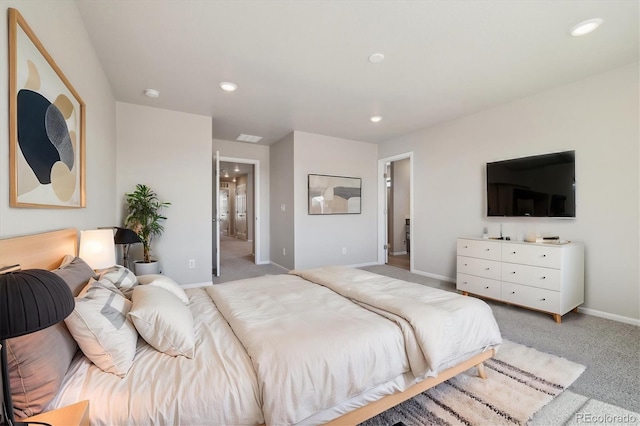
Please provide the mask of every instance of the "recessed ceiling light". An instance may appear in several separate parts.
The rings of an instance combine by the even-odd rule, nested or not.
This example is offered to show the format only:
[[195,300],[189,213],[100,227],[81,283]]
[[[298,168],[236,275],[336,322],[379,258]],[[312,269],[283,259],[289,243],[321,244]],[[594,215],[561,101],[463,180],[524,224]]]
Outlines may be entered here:
[[157,90],[148,88],[150,89],[144,89],[144,94],[148,97],[153,98],[157,98],[160,96],[160,92]]
[[377,123],[381,121],[382,119],[382,117],[380,116],[372,116],[370,119],[371,122]]
[[233,83],[229,82],[221,82],[220,85],[221,89],[226,90],[224,91],[232,92],[236,90],[237,89],[237,85]]
[[370,55],[368,59],[370,63],[379,63],[383,61],[384,59],[384,54],[380,53],[375,53],[371,55]]
[[262,139],[262,137],[258,136],[244,134],[240,134],[236,139],[236,140],[240,141],[256,143]]
[[239,171],[239,166],[236,165],[234,169],[234,172],[238,173],[240,170]]
[[599,27],[603,20],[599,18],[594,18],[582,22],[574,26],[571,30],[571,36],[581,36],[590,33]]

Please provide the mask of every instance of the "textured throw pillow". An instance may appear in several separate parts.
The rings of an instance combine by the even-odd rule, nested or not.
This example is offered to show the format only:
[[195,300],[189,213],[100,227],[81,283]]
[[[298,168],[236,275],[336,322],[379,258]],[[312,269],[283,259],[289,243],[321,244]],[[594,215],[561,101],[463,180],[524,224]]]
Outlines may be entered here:
[[98,280],[91,278],[87,284],[80,292],[77,296],[77,298],[84,298],[88,291],[92,288],[96,287],[100,287],[117,294],[121,296],[125,295],[112,283],[106,280]]
[[133,272],[125,267],[120,265],[116,265],[101,272],[100,280],[107,280],[112,283],[129,299],[130,299],[132,288],[138,284],[138,280]]
[[78,348],[76,343],[63,322],[34,333],[6,340],[7,352],[7,360],[10,386],[14,408],[14,415],[18,418],[23,418],[39,414],[57,394],[65,375]]
[[147,275],[142,275],[137,277],[139,285],[148,285],[160,287],[170,292],[180,299],[186,306],[189,302],[188,297],[180,285],[167,276],[156,274],[151,274]]
[[190,309],[186,306],[172,294],[166,290],[157,286],[139,286],[133,289],[132,302],[132,308],[129,315],[140,335],[145,341],[159,351],[172,356],[181,355],[193,359],[195,342],[193,319]]
[[77,296],[80,291],[88,282],[90,278],[97,278],[97,277],[92,268],[88,264],[78,257],[67,255],[63,260],[59,268],[52,271],[55,274],[61,277],[67,284],[70,288],[73,295]]
[[113,284],[105,280],[92,282],[83,297],[76,297],[75,309],[65,320],[66,325],[86,357],[102,370],[123,377],[128,371],[134,359],[138,334],[135,328],[127,316],[131,307],[131,302],[125,298]]

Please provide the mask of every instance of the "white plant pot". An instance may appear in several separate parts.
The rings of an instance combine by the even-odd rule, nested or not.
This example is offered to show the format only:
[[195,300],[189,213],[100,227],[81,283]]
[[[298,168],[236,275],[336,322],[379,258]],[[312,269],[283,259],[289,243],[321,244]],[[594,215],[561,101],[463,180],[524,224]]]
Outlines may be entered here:
[[152,261],[148,263],[141,261],[134,261],[135,271],[135,275],[159,274],[160,268],[158,261]]

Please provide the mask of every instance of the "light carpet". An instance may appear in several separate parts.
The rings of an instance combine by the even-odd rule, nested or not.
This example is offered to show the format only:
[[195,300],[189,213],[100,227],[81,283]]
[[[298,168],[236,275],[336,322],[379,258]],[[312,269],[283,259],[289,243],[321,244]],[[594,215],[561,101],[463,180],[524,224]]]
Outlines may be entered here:
[[375,426],[401,424],[409,426],[418,425],[499,425],[526,424],[538,410],[550,402],[577,379],[585,370],[584,366],[559,357],[508,341],[504,341],[495,357],[485,362],[488,379],[479,378],[474,368],[432,388],[413,398],[363,423],[362,426]]

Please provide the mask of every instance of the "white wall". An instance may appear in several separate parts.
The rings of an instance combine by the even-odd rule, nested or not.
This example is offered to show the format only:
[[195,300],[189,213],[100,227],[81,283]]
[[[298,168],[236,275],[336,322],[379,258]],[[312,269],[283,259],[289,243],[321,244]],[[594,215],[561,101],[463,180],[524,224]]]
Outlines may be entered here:
[[260,222],[259,233],[259,257],[256,261],[260,264],[269,263],[270,255],[270,213],[269,209],[270,197],[270,177],[269,154],[269,146],[259,145],[234,141],[230,141],[214,139],[212,142],[212,152],[219,151],[221,157],[236,158],[259,161],[260,166],[259,175],[260,186],[258,190],[259,191],[260,205],[259,216],[255,219]]
[[[295,268],[300,269],[328,265],[357,265],[377,262],[377,188],[377,145],[368,143],[294,131],[294,172],[295,232]],[[330,215],[308,215],[308,175],[311,173],[362,178],[362,214]],[[342,254],[343,247],[347,250],[346,254]]]
[[[489,227],[489,234],[498,234],[501,222],[506,235],[515,235],[519,232],[545,232],[558,234],[560,238],[585,242],[585,307],[597,313],[638,320],[640,316],[639,271],[639,146],[639,70],[637,63],[415,133],[383,144],[379,149],[379,159],[413,150],[415,164],[420,164],[414,170],[414,183],[421,185],[414,195],[414,219],[422,224],[414,229],[412,248],[416,271],[451,278],[455,277],[455,239],[460,236],[480,236],[484,226]],[[486,205],[485,162],[522,156],[576,149],[576,182],[577,216],[575,220],[558,220],[529,218],[515,219],[487,218],[484,210]]]
[[[0,43],[2,53],[0,57],[0,112],[0,132],[2,136],[0,146],[0,238],[71,227],[86,229],[114,225],[116,217],[114,188],[116,175],[115,166],[115,99],[89,39],[75,2],[23,1],[0,1],[0,10],[3,17],[0,21]],[[86,104],[86,209],[49,209],[9,208],[8,99],[8,51],[7,7],[14,7],[18,10]]]
[[[117,186],[118,220],[121,224],[125,216],[125,193],[133,191],[138,183],[145,184],[155,191],[161,201],[172,202],[163,213],[168,219],[162,223],[165,228],[163,235],[152,241],[152,256],[160,259],[162,271],[181,284],[208,283],[212,282],[212,182],[211,117],[190,114],[149,107],[117,102],[117,151],[118,167]],[[131,260],[141,259],[141,247],[134,245],[131,250]],[[195,259],[196,268],[188,269],[188,259]]]
[[294,133],[291,133],[281,140],[270,146],[271,171],[271,227],[272,231],[271,240],[271,262],[292,270],[295,265],[295,214],[294,191]]

